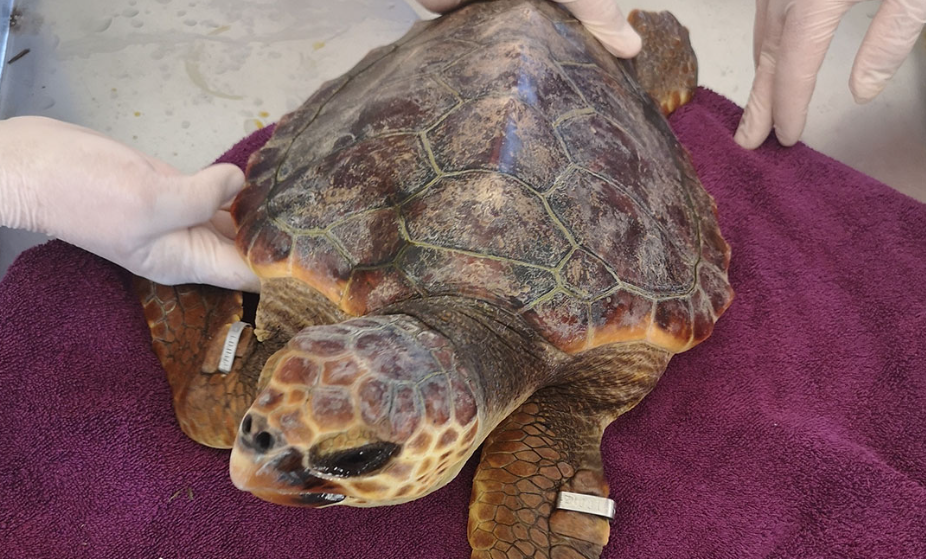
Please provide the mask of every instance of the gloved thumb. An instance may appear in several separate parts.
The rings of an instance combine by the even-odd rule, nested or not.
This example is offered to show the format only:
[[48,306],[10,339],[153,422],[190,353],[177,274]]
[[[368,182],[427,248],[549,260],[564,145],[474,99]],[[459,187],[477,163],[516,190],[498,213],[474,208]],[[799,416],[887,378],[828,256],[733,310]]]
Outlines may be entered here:
[[[201,283],[232,289],[256,293],[260,291],[260,281],[239,253],[233,241],[222,238],[211,231],[203,233],[209,241],[193,245],[194,252],[191,256],[201,262],[204,266],[198,271]],[[195,253],[197,249],[203,251],[199,254]]]
[[628,22],[614,0],[555,0],[570,11],[602,44],[612,54],[620,58],[632,58],[638,54],[642,45],[641,38]]
[[159,198],[156,210],[164,230],[170,230],[195,226],[209,221],[221,207],[232,200],[243,187],[245,182],[244,174],[237,166],[230,164],[216,164],[202,170],[191,176],[170,177],[172,184]]
[[[637,55],[641,49],[642,41],[640,37],[626,20],[614,0],[554,0],[569,10],[602,44],[612,54],[621,58],[631,58]],[[431,11],[438,13],[445,13],[470,0],[418,0],[421,5]]]
[[466,0],[419,0],[419,3],[427,10],[437,13],[444,13],[457,7]]
[[150,268],[136,273],[158,282],[170,285],[182,283],[196,283],[212,285],[228,289],[259,292],[260,281],[237,250],[233,240],[225,238],[206,225],[186,229],[176,230],[155,240],[151,247],[147,262],[151,264]]
[[205,168],[192,176],[193,188],[200,189],[217,197],[218,203],[215,208],[221,207],[232,200],[245,185],[245,174],[235,165],[227,163],[220,163]]
[[[239,253],[232,238],[225,238],[208,225],[209,221],[215,217],[217,210],[231,202],[245,185],[245,174],[234,164],[216,164],[202,170],[190,177],[189,193],[198,193],[201,202],[200,207],[202,211],[192,223],[197,225],[189,230],[186,245],[187,255],[198,278],[198,282],[229,289],[258,292],[260,287],[260,281]],[[182,231],[176,232],[182,236]]]

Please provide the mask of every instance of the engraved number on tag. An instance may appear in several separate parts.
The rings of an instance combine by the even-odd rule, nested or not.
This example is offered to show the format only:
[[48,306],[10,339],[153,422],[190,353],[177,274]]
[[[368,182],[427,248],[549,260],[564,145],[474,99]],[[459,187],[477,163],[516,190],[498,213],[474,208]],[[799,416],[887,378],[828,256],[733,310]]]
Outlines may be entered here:
[[604,517],[610,519],[614,518],[616,511],[616,505],[614,501],[610,499],[595,496],[569,492],[559,492],[555,508],[577,512],[581,512]]
[[219,361],[218,368],[223,374],[228,374],[232,369],[237,348],[242,332],[249,325],[244,322],[235,322],[230,328],[227,334]]

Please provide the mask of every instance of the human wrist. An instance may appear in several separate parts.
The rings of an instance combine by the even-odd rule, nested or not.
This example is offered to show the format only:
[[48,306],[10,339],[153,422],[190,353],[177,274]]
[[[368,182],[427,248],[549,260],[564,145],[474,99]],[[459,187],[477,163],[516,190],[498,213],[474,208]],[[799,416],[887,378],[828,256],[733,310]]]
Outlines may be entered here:
[[0,121],[0,226],[39,232],[44,232],[45,226],[41,221],[42,205],[37,177],[31,176],[26,167],[29,154],[22,133],[30,124],[31,117],[16,117]]

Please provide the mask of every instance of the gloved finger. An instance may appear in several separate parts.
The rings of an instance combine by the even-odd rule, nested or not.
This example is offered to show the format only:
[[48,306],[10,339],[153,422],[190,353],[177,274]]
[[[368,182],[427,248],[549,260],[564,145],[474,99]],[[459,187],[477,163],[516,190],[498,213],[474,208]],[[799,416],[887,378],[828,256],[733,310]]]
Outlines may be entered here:
[[602,44],[613,55],[622,58],[631,58],[637,55],[641,49],[642,41],[640,37],[628,22],[614,0],[555,0],[560,4],[567,8]]
[[766,32],[766,27],[768,24],[768,6],[769,0],[756,0],[756,11],[754,23],[753,46],[754,67],[758,67],[759,63],[759,59]]
[[154,213],[160,232],[189,227],[209,221],[220,207],[227,203],[240,191],[244,184],[244,174],[237,166],[230,164],[219,164],[208,167],[189,177],[184,176],[173,179],[158,193],[157,206]]
[[794,4],[786,16],[780,43],[786,47],[781,50],[774,79],[772,117],[777,138],[782,145],[791,146],[799,140],[805,126],[809,106],[821,65],[840,21],[852,4],[848,2],[803,2]]
[[155,241],[148,257],[147,267],[152,270],[150,279],[166,284],[195,283],[211,285],[223,288],[253,292],[260,292],[260,281],[234,246],[234,242],[219,235],[204,225],[171,232]]
[[225,212],[230,212],[235,199],[237,195],[235,195],[220,207],[220,210],[227,211]]
[[755,149],[765,141],[772,129],[773,86],[784,20],[781,14],[777,15],[766,13],[767,23],[756,69],[756,73],[750,95],[745,108],[744,113],[734,137],[737,144],[747,149]]
[[427,10],[437,13],[444,13],[454,9],[466,1],[467,0],[417,0]]
[[734,137],[734,141],[745,149],[754,149],[760,146],[768,136],[772,128],[772,95],[774,75],[774,61],[769,57],[762,57],[758,65],[751,92],[742,117]]
[[926,0],[884,0],[870,26],[855,59],[849,83],[850,90],[857,103],[864,103],[870,101],[880,93],[912,50],[926,22]]
[[229,211],[221,209],[215,213],[215,214],[210,221],[210,223],[218,233],[229,239],[234,240],[236,235],[236,228],[232,217]]

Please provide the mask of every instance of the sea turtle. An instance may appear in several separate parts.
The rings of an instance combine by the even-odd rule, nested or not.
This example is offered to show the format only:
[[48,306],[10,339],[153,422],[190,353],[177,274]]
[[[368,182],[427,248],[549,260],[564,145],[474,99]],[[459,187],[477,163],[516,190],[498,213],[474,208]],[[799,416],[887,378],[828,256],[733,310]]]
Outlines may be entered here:
[[[631,22],[642,34],[645,48],[633,64],[615,59],[564,10],[542,0],[502,0],[470,4],[434,21],[419,23],[397,43],[375,50],[344,76],[325,84],[301,107],[282,118],[269,141],[248,161],[248,185],[233,204],[238,247],[263,282],[255,317],[248,296],[201,286],[168,287],[138,282],[157,354],[167,370],[179,424],[190,437],[208,446],[232,448],[230,471],[236,486],[274,503],[308,506],[397,504],[424,496],[449,482],[481,444],[482,455],[473,484],[468,534],[476,557],[598,557],[608,537],[607,494],[599,443],[606,426],[641,400],[655,386],[671,357],[705,340],[733,297],[726,277],[730,252],[717,227],[716,208],[663,116],[689,98],[696,83],[696,62],[685,30],[670,14],[632,13]],[[230,373],[218,370],[224,343],[235,322],[255,322],[243,329]]]

